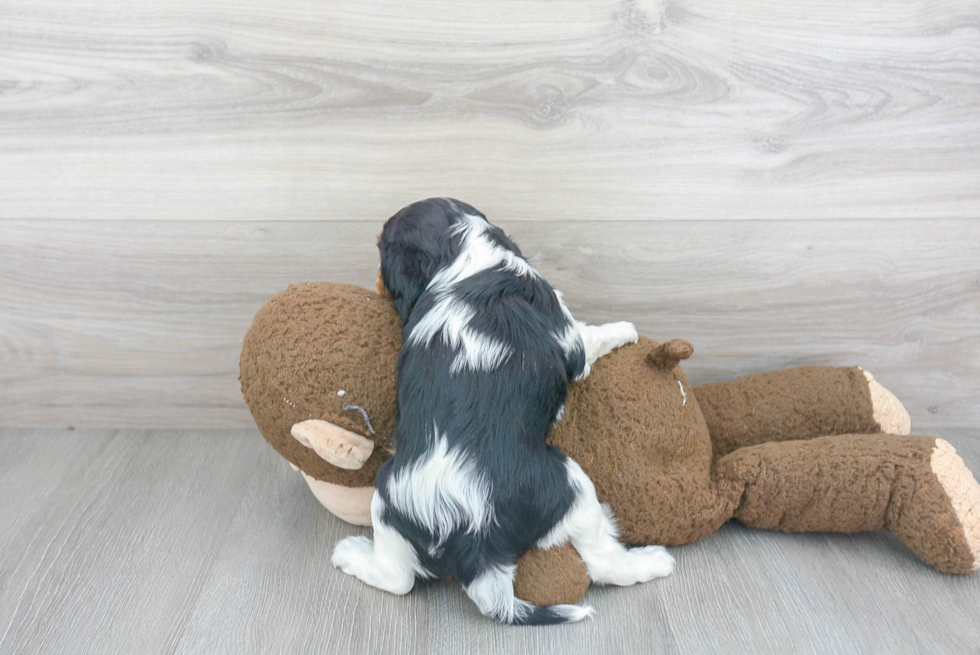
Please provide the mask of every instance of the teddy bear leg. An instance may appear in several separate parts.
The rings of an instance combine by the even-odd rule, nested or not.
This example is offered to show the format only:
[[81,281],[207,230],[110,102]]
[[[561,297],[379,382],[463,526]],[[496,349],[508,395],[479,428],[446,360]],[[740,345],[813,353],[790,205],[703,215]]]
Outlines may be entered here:
[[850,532],[886,529],[900,537],[923,561],[944,573],[967,573],[980,567],[980,486],[947,441],[930,437],[879,435],[844,435],[766,444],[739,449],[718,461],[713,472],[716,485],[742,495],[734,518],[751,527],[793,532],[804,531]]
[[911,431],[911,421],[908,412],[895,395],[876,381],[870,372],[860,369],[868,382],[872,406],[872,412],[873,418],[879,425],[882,433],[891,434],[908,435]]
[[695,388],[694,392],[709,428],[715,458],[721,457],[739,448],[776,441],[798,440],[830,435],[887,433],[908,435],[910,428],[908,413],[897,398],[859,367],[823,367],[809,366],[755,374],[739,378],[733,381],[706,384]]

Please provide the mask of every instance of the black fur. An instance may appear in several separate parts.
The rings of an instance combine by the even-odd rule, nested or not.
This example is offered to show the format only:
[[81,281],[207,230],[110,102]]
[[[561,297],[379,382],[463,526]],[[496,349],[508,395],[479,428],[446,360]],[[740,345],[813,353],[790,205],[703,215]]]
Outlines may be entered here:
[[[484,216],[467,204],[449,199],[429,199],[402,209],[386,223],[379,243],[383,280],[402,318],[405,341],[398,360],[398,393],[399,415],[396,438],[397,453],[380,468],[375,486],[386,507],[382,519],[406,537],[416,550],[421,564],[433,578],[451,574],[467,586],[491,567],[512,564],[560,521],[576,497],[568,482],[564,454],[546,444],[546,436],[566,398],[569,382],[583,371],[586,357],[580,342],[568,355],[554,335],[563,334],[570,323],[552,287],[538,275],[521,276],[502,267],[485,270],[458,282],[448,292],[476,312],[468,327],[511,346],[513,353],[491,371],[450,370],[458,352],[437,335],[428,345],[411,343],[408,336],[437,300],[436,294],[427,288],[435,275],[459,257],[463,239],[452,229],[464,214]],[[494,523],[475,534],[462,526],[450,535],[434,555],[429,552],[437,538],[429,528],[393,507],[386,492],[391,478],[427,456],[433,441],[433,423],[452,449],[461,450],[491,482]],[[549,608],[539,608],[516,621],[522,623],[552,623],[566,620]],[[520,249],[498,228],[491,226],[486,234],[495,244],[520,256]]]
[[[404,324],[422,293],[435,274],[458,256],[460,249],[460,239],[450,236],[450,229],[458,219],[458,212],[446,199],[432,199],[415,203],[402,209],[386,222],[378,245],[380,254],[382,278],[385,286],[392,298]],[[468,204],[459,203],[460,209],[483,216]]]

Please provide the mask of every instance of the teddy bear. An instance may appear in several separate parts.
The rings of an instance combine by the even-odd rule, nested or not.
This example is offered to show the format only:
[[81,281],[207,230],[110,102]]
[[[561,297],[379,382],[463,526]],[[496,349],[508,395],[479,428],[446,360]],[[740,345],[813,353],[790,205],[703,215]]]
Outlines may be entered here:
[[[598,360],[588,378],[570,386],[563,417],[550,432],[549,441],[579,463],[617,519],[622,542],[674,546],[705,538],[731,518],[753,527],[790,532],[809,531],[848,532],[888,529],[925,562],[945,574],[965,574],[980,568],[980,485],[950,444],[939,438],[910,435],[910,417],[896,397],[860,367],[798,367],[692,387],[679,363],[693,355],[693,345],[678,338],[661,343],[642,337]],[[239,378],[244,396],[262,435],[301,474],[320,503],[339,518],[356,525],[369,525],[374,476],[394,450],[393,436],[397,417],[396,362],[402,339],[400,319],[388,297],[353,285],[320,282],[292,285],[261,307],[244,339]],[[517,596],[539,605],[578,602],[589,585],[587,570],[570,545],[546,551],[532,550],[520,559],[514,585]]]

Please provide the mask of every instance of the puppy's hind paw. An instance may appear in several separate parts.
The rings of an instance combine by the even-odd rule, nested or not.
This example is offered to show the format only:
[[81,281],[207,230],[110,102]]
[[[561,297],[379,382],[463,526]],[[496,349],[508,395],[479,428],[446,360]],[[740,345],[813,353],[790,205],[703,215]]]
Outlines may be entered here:
[[673,571],[675,564],[675,560],[663,546],[645,546],[631,549],[629,551],[637,577],[637,582],[645,582],[657,578],[669,576]]
[[362,536],[352,536],[344,539],[338,543],[334,550],[331,561],[334,567],[339,568],[348,574],[358,576],[368,562],[373,559],[374,551],[372,539]]

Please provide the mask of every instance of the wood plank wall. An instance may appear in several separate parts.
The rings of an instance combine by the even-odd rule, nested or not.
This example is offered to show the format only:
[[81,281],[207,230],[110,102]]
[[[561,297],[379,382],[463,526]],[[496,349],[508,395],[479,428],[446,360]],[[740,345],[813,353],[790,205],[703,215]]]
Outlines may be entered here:
[[975,0],[895,3],[835,0],[715,2],[527,1],[313,2],[308,0],[129,3],[118,0],[1,0],[0,5],[0,426],[244,427],[252,424],[237,387],[237,353],[252,316],[267,298],[291,282],[328,279],[372,286],[377,261],[374,239],[384,218],[415,198],[449,194],[474,204],[511,233],[586,320],[629,319],[652,338],[686,337],[698,348],[687,369],[695,383],[796,364],[862,364],[908,403],[916,430],[980,423],[980,9]]

